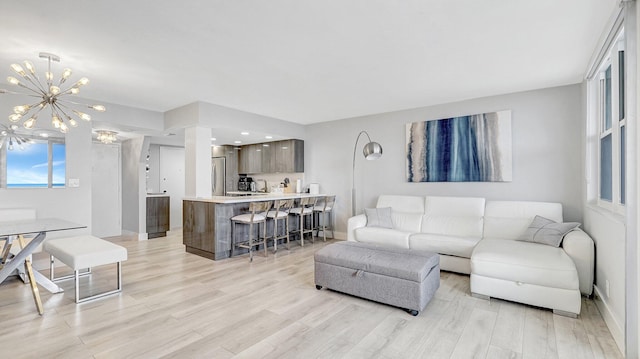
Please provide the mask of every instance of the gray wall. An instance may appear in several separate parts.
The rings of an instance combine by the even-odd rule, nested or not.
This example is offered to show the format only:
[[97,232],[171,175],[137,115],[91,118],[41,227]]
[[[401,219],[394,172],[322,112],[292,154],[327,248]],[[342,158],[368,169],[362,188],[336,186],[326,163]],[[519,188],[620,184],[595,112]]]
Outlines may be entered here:
[[[378,161],[366,161],[361,154],[367,137],[361,138],[358,144],[356,163],[357,210],[360,214],[363,208],[375,206],[378,195],[387,194],[461,196],[475,196],[495,200],[528,200],[562,202],[565,220],[582,221],[582,171],[581,148],[582,141],[581,94],[580,84],[484,98],[323,123],[308,126],[305,140],[305,181],[321,183],[321,192],[337,194],[336,215],[337,232],[346,232],[346,221],[350,215],[351,177],[354,143],[360,130],[367,130],[373,140],[383,145],[384,155]],[[495,111],[508,110],[512,110],[513,181],[506,183],[407,183],[405,173],[405,123]]]

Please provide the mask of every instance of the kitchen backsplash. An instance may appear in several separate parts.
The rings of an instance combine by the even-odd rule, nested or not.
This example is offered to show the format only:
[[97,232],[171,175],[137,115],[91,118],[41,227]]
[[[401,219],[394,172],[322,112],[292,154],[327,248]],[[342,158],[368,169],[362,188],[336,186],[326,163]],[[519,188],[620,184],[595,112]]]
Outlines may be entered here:
[[296,180],[300,179],[302,182],[302,186],[303,190],[309,184],[305,184],[304,177],[304,173],[272,173],[268,174],[259,174],[249,175],[254,181],[261,180],[267,180],[267,187],[271,193],[271,187],[279,187],[283,183],[285,178],[289,179],[288,187],[284,188],[283,192],[295,192],[296,188]]

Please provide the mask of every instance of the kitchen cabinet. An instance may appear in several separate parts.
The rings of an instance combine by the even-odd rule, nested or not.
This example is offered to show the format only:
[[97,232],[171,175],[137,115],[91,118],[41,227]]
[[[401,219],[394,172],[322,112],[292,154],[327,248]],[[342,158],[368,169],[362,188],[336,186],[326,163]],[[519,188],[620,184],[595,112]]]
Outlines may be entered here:
[[275,173],[276,163],[274,148],[275,148],[274,143],[261,143],[262,149],[262,173]]
[[166,232],[170,229],[170,196],[149,196],[146,201],[146,230],[149,239],[166,236]]
[[259,173],[263,173],[262,164],[262,144],[253,144],[251,145],[246,145],[241,147],[239,159],[238,170],[239,173],[248,174]]
[[238,172],[248,174],[271,173],[293,173],[304,172],[304,141],[295,139],[286,140],[242,146],[239,158]]
[[280,173],[289,173],[304,172],[304,141],[300,140],[292,139],[290,140],[277,141],[275,144],[275,172]]

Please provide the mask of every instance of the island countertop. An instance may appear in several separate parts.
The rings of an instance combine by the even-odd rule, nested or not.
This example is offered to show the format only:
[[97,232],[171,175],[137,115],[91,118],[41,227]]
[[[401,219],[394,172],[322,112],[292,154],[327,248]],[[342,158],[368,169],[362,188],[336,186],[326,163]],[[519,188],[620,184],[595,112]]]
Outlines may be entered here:
[[[327,196],[324,194],[271,193],[237,197],[232,196],[192,197],[183,198],[183,243],[187,252],[211,259],[217,260],[230,257],[232,253],[232,223],[231,218],[239,214],[246,213],[249,203],[261,201],[271,201],[283,199],[320,198]],[[248,226],[238,226],[234,230],[239,238],[243,238],[246,234]],[[291,230],[297,227],[299,221],[290,221]],[[267,229],[267,233],[273,233],[273,222],[268,220],[268,224],[272,228]],[[239,251],[234,248],[235,253]]]
[[243,203],[263,201],[286,199],[295,199],[313,197],[321,197],[328,196],[324,194],[294,193],[269,193],[265,194],[256,194],[245,196],[222,196],[200,197],[186,197],[182,200],[188,201],[205,202],[221,204],[226,204]]

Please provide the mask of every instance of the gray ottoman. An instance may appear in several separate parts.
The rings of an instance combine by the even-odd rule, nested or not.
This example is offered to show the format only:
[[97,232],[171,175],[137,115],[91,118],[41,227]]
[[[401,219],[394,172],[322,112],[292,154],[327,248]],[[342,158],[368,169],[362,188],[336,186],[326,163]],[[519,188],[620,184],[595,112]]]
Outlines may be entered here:
[[439,255],[433,253],[413,250],[381,247],[371,244],[356,242],[339,242],[327,246],[317,251],[314,256],[315,264],[315,282],[317,290],[324,287],[337,291],[402,308],[416,316],[428,303],[440,285]]

